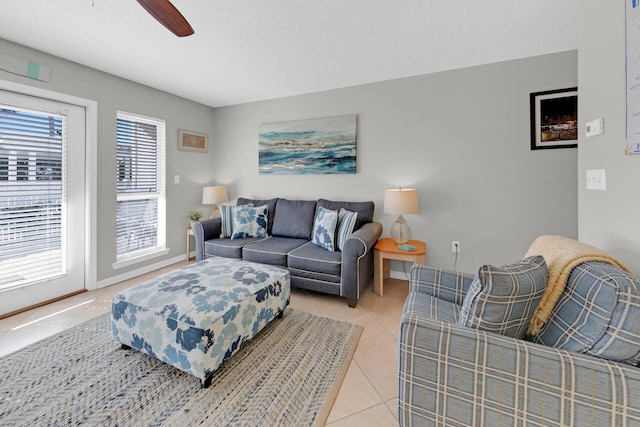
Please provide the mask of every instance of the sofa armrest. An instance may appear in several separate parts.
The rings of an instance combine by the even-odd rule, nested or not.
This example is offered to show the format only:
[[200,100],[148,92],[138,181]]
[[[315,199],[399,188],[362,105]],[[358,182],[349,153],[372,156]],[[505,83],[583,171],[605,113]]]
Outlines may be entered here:
[[398,343],[399,395],[399,426],[443,426],[447,425],[472,426],[482,425],[589,426],[617,426],[640,425],[640,369],[635,367],[581,354],[574,353],[445,322],[424,313],[413,312],[405,307],[401,322]]
[[205,250],[204,245],[206,241],[213,239],[219,238],[221,234],[221,218],[214,218],[210,219],[204,220],[193,224],[192,230],[195,237],[196,249],[196,262],[205,259]]
[[363,225],[363,226],[349,235],[345,242],[343,249],[343,261],[345,258],[357,258],[362,256],[374,248],[382,232],[382,225],[377,222],[372,222]]
[[382,225],[378,222],[373,222],[365,224],[360,228],[349,235],[344,244],[342,254],[341,291],[341,296],[345,297],[350,300],[349,304],[355,307],[355,301],[359,300],[360,292],[368,285],[373,273],[373,250],[382,233]]
[[409,291],[425,293],[446,301],[461,305],[470,285],[474,279],[474,275],[460,272],[457,272],[415,264],[411,267],[411,273]]

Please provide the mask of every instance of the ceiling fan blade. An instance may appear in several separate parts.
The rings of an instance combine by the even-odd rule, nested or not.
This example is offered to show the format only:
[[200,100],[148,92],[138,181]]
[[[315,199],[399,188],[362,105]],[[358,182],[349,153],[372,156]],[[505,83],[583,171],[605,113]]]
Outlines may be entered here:
[[140,5],[159,22],[178,37],[184,37],[194,34],[194,31],[182,14],[177,10],[169,0],[137,0]]

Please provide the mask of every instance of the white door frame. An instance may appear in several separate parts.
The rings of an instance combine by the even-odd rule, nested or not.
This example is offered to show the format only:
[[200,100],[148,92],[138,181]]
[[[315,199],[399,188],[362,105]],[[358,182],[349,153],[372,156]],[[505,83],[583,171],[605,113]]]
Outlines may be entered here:
[[87,99],[17,83],[0,79],[0,89],[7,91],[84,107],[86,112],[85,123],[85,139],[86,143],[85,152],[85,268],[84,273],[85,287],[88,291],[97,289],[97,162],[97,117],[98,105],[97,101]]

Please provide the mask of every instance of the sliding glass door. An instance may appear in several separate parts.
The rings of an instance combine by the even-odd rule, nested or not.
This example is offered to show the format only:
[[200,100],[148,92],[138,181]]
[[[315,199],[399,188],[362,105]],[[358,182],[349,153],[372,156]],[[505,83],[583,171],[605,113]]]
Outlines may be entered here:
[[0,90],[0,314],[4,314],[84,289],[85,213],[85,109],[81,107]]

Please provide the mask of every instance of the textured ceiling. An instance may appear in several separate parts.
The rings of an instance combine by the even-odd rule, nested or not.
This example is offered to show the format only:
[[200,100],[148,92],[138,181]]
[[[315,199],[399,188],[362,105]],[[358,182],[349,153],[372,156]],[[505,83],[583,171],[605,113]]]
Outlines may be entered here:
[[0,37],[60,57],[215,107],[314,92],[550,53],[577,49],[577,18],[578,0],[469,0],[465,1],[443,0],[172,0],[196,31],[191,37],[178,38],[158,23],[134,0],[0,0]]

